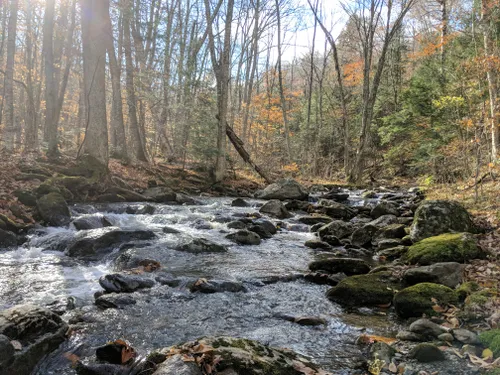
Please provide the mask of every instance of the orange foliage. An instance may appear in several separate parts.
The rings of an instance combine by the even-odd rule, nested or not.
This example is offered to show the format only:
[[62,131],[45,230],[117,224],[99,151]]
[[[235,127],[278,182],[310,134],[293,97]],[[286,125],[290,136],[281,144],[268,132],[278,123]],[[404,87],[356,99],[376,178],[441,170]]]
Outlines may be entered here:
[[362,81],[363,77],[363,60],[359,60],[345,65],[344,68],[345,85],[348,87],[354,87],[360,85]]

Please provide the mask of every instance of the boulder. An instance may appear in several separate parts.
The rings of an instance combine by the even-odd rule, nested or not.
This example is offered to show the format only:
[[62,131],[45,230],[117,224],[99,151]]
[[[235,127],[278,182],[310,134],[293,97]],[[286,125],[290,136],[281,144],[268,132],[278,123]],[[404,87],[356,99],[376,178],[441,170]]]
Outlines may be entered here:
[[321,198],[326,199],[332,200],[338,202],[343,202],[349,199],[349,193],[345,192],[345,191],[338,187],[335,187],[325,194],[321,196]]
[[15,349],[8,337],[2,334],[0,334],[0,369],[5,367],[13,360],[15,353]]
[[292,216],[281,202],[281,201],[275,199],[269,201],[265,204],[263,205],[259,211],[260,213],[268,215],[279,219],[283,219],[288,218]]
[[450,262],[456,262],[463,263],[472,259],[481,258],[485,255],[478,246],[476,238],[472,235],[468,233],[450,233],[424,239],[409,247],[409,250],[404,259],[411,264],[430,265],[435,263]]
[[[316,374],[331,375],[306,359],[288,350],[282,350],[266,346],[258,342],[240,338],[222,337],[208,337],[169,348],[162,349],[161,353],[177,352],[186,353],[191,353],[196,352],[197,348],[209,348],[213,358],[221,358],[217,366],[217,373],[223,375],[287,375]],[[164,372],[160,375],[199,375],[199,373],[186,372],[185,374],[169,372]]]
[[236,198],[231,202],[231,206],[234,207],[248,207],[251,205],[248,202],[241,198]]
[[442,285],[430,283],[421,283],[416,285],[403,289],[394,296],[394,306],[397,314],[403,318],[420,317],[424,314],[429,315],[437,315],[433,308],[434,305],[454,305],[458,304],[458,295],[454,290]]
[[377,242],[377,247],[378,251],[382,251],[388,249],[398,247],[402,245],[402,241],[399,239],[382,239]]
[[358,211],[344,204],[336,202],[332,200],[321,199],[319,202],[318,211],[330,217],[335,219],[350,220],[356,216]]
[[417,320],[411,324],[409,328],[410,332],[415,333],[427,339],[432,340],[436,338],[442,334],[447,332],[446,328],[425,318]]
[[427,362],[442,361],[446,359],[443,352],[436,346],[432,344],[428,343],[421,343],[416,346],[410,351],[409,356],[419,362]]
[[137,303],[135,299],[131,296],[126,294],[122,294],[110,293],[111,294],[106,294],[98,296],[95,300],[95,305],[99,308],[104,310],[111,308],[122,309],[126,306],[133,305]]
[[239,230],[246,229],[247,226],[248,225],[243,222],[238,220],[234,221],[232,221],[227,224],[228,229],[235,229]]
[[381,240],[386,239],[402,239],[406,234],[405,229],[405,225],[401,224],[391,224],[380,229],[374,236],[374,237],[373,241],[376,243]]
[[399,216],[400,214],[398,207],[394,202],[386,201],[381,201],[371,210],[370,215],[373,219],[376,219],[382,216],[386,215],[390,215]]
[[20,189],[15,191],[14,190],[13,194],[18,200],[20,202],[24,205],[30,207],[36,207],[37,203],[37,199],[36,196],[29,191]]
[[176,193],[171,189],[167,187],[161,186],[149,188],[144,191],[142,195],[143,195],[152,201],[159,203],[176,202]]
[[352,234],[350,238],[351,240],[351,244],[362,247],[371,246],[372,240],[375,234],[380,231],[378,227],[371,224],[367,224],[362,227],[355,230]]
[[[3,346],[0,339],[0,347],[2,348],[0,356],[0,362],[3,362],[1,369],[2,374],[29,375],[40,360],[45,356],[57,348],[65,339],[68,326],[59,316],[49,310],[32,305],[19,305],[0,312],[0,337],[3,337]],[[11,348],[5,343],[5,336],[10,341],[16,341],[21,344],[21,348],[12,355]]]
[[186,194],[181,193],[177,193],[176,196],[175,200],[178,204],[185,205],[201,205],[201,202],[194,199]]
[[350,236],[354,232],[354,228],[352,224],[339,220],[335,220],[330,223],[325,225],[318,230],[319,237],[322,239],[326,236],[334,236],[340,239]]
[[225,246],[217,244],[213,242],[203,238],[197,238],[185,243],[180,245],[175,248],[175,250],[198,254],[205,253],[218,253],[227,252],[227,248]]
[[307,200],[309,196],[308,191],[299,183],[292,179],[285,179],[269,185],[263,190],[259,191],[255,194],[256,198],[260,199],[297,200]]
[[420,283],[427,282],[445,285],[450,288],[454,288],[462,282],[464,266],[455,262],[448,262],[446,263],[438,263],[428,266],[419,267],[407,270],[403,275],[403,282],[407,285],[411,286]]
[[408,250],[408,246],[400,246],[402,245],[394,247],[388,248],[378,252],[377,255],[381,258],[387,261],[392,261],[400,258],[404,256]]
[[108,293],[131,293],[140,289],[150,288],[154,286],[155,281],[138,275],[133,275],[117,273],[118,274],[111,274],[103,276],[99,279],[99,283],[104,290]]
[[227,235],[226,238],[233,242],[234,242],[241,245],[259,245],[261,242],[261,237],[256,233],[252,231],[246,230],[240,230],[240,231]]
[[246,289],[241,282],[234,281],[218,280],[211,280],[199,279],[192,284],[189,288],[191,292],[198,292],[207,294],[220,293],[232,293],[245,292]]
[[272,233],[267,230],[266,227],[266,226],[258,224],[252,224],[247,227],[247,230],[256,233],[260,238],[264,239],[268,239],[272,237]]
[[315,239],[311,240],[309,240],[305,242],[305,246],[310,248],[313,249],[331,249],[331,245],[328,244],[328,243]]
[[453,329],[453,335],[455,339],[463,344],[468,344],[475,345],[480,344],[480,341],[478,335],[473,332],[470,331],[465,329]]
[[112,225],[105,217],[96,215],[90,215],[75,219],[72,223],[76,230],[86,230],[95,229],[112,226]]
[[370,221],[368,224],[372,225],[380,229],[389,225],[394,224],[398,224],[398,218],[394,215],[383,215],[374,220]]
[[5,248],[14,247],[18,245],[18,243],[17,236],[13,233],[12,232],[1,229],[0,230],[0,250],[1,248]]
[[342,273],[346,274],[348,276],[364,274],[368,273],[370,269],[369,265],[365,261],[361,259],[349,258],[341,258],[333,257],[315,261],[309,264],[309,269],[312,271],[323,271],[327,272],[331,274]]
[[330,289],[327,293],[327,297],[332,301],[345,306],[373,306],[390,304],[394,296],[395,290],[399,289],[399,285],[390,272],[379,272],[372,274],[353,276],[347,278],[343,280],[336,286]]
[[156,236],[152,231],[144,230],[123,230],[113,227],[105,228],[86,231],[71,244],[70,244],[66,250],[66,255],[86,260],[98,260],[110,253],[119,245],[138,240],[148,240],[156,238]]
[[37,201],[37,209],[40,216],[45,223],[52,226],[65,226],[69,224],[71,216],[68,206],[64,198],[61,194],[57,193],[51,193],[41,197]]
[[159,365],[153,375],[202,375],[201,369],[193,362],[187,362],[183,360],[183,356],[179,354],[175,354],[177,355],[170,356],[162,363]]
[[475,233],[477,230],[469,214],[465,208],[458,203],[453,201],[439,200],[425,201],[416,210],[410,234],[413,241],[417,242],[427,238],[451,232],[466,232]]
[[[263,228],[264,230],[272,235],[276,234],[277,233],[277,229],[275,225],[270,221],[266,219],[262,218],[260,218],[255,220],[251,223],[255,226],[258,226]],[[249,230],[251,230],[250,227]]]
[[320,215],[311,215],[307,216],[299,217],[298,221],[304,224],[309,225],[314,225],[320,223],[327,224],[333,221],[331,217]]

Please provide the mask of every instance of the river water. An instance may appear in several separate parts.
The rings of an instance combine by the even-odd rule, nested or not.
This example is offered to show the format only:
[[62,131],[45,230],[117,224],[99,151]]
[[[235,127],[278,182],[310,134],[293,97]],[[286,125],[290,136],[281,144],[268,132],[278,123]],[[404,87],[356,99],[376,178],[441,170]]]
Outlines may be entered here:
[[[227,228],[227,222],[258,211],[259,201],[249,200],[252,206],[243,208],[231,207],[231,198],[200,198],[201,205],[183,206],[155,205],[154,215],[126,214],[126,207],[141,208],[142,204],[79,205],[72,207],[73,218],[106,216],[113,226],[129,230],[146,229],[155,231],[157,239],[135,244],[140,253],[159,261],[163,267],[160,273],[173,277],[217,279],[242,282],[247,292],[204,294],[191,292],[182,285],[173,288],[156,284],[154,288],[131,293],[138,303],[122,309],[99,310],[94,305],[94,293],[101,290],[98,280],[101,276],[116,272],[114,258],[125,250],[116,249],[112,255],[98,262],[86,262],[67,257],[62,250],[79,232],[74,228],[40,228],[30,234],[28,242],[14,251],[0,251],[0,308],[6,308],[16,304],[27,303],[56,306],[72,295],[83,322],[60,350],[42,361],[35,374],[75,374],[62,353],[70,352],[84,358],[93,354],[97,346],[118,338],[126,339],[140,353],[208,335],[225,335],[249,338],[277,347],[285,347],[310,357],[325,368],[340,374],[348,373],[348,363],[360,353],[353,342],[366,325],[368,333],[389,334],[392,329],[384,316],[369,313],[365,316],[347,314],[337,305],[327,300],[325,296],[328,287],[314,284],[290,276],[305,274],[309,262],[321,254],[304,246],[304,242],[314,238],[306,226],[298,223],[297,216],[283,221],[277,234],[255,246],[240,246],[229,241],[224,237],[232,231]],[[193,254],[174,250],[176,244],[189,238],[205,238],[229,248],[227,253]],[[326,320],[326,325],[315,327],[302,326],[282,319],[281,315],[296,316],[316,316]],[[181,234],[165,234],[163,230],[166,226],[179,230]],[[70,318],[76,311],[71,311],[62,317]]]

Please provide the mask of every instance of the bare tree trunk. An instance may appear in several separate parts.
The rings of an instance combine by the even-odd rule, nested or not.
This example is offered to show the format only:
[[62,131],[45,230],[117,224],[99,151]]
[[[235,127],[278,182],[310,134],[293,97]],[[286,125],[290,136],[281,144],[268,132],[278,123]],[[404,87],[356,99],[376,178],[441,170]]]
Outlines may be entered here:
[[448,31],[448,17],[447,0],[437,0],[441,7],[441,46],[440,50],[441,66],[441,72],[443,83],[444,85],[445,79],[445,74],[446,52],[446,47]]
[[106,110],[105,70],[106,56],[106,46],[103,42],[106,37],[105,33],[106,29],[106,13],[109,9],[109,0],[82,0],[81,6],[84,79],[85,96],[86,106],[86,128],[85,137],[78,156],[89,155],[95,159],[107,169],[108,163],[108,134]]
[[278,58],[277,62],[278,68],[278,80],[280,96],[283,118],[284,128],[284,132],[286,147],[286,152],[287,162],[291,164],[292,158],[291,153],[291,149],[289,133],[289,129],[286,98],[285,96],[283,80],[282,63],[282,52],[281,29],[281,16],[280,11],[279,0],[275,0],[277,16],[277,23],[278,31],[277,29],[278,51]]
[[15,144],[14,140],[16,132],[14,117],[14,70],[15,62],[16,42],[18,7],[18,0],[11,0],[9,10],[10,14],[9,17],[7,43],[7,59],[5,75],[5,123],[4,146],[6,150],[11,151],[15,150]]
[[133,159],[146,162],[148,161],[144,145],[142,141],[137,114],[137,102],[135,93],[134,78],[134,67],[132,58],[131,27],[130,20],[132,11],[131,7],[130,0],[124,0],[124,5],[123,10],[124,14],[123,21],[123,30],[124,28],[123,42],[125,54],[126,66],[126,88],[127,94],[128,114],[129,128],[132,147],[132,151],[130,155]]
[[38,151],[38,134],[34,94],[33,83],[33,67],[34,63],[33,46],[32,13],[31,0],[25,0],[26,14],[26,57],[27,70],[26,75],[27,97],[27,106],[25,123],[26,127],[24,149],[24,153],[28,154]]
[[[4,58],[5,42],[7,34],[7,11],[8,7],[6,3],[0,5],[0,10],[2,18],[2,23],[0,37],[0,67],[3,67]],[[1,95],[0,104],[0,125],[2,124],[5,93],[4,79],[0,81],[2,90],[0,91]]]

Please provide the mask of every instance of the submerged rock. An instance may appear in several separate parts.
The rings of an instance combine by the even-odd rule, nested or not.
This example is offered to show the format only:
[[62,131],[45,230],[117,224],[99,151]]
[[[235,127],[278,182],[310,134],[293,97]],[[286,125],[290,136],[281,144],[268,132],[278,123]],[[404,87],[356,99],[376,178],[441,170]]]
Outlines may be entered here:
[[414,242],[417,242],[427,238],[451,232],[465,232],[476,233],[476,228],[469,214],[465,208],[457,202],[442,200],[436,200],[432,201],[426,201],[421,204],[416,211],[413,223],[411,229],[411,237]]
[[197,292],[209,294],[216,293],[220,293],[231,292],[229,293],[245,292],[246,290],[242,283],[236,281],[216,280],[211,280],[199,279],[190,286],[190,292]]
[[309,196],[308,191],[299,183],[292,179],[285,179],[269,185],[263,190],[259,191],[255,194],[256,198],[261,199],[267,199],[290,200],[307,200]]
[[122,294],[110,293],[111,294],[106,294],[99,296],[95,299],[95,305],[101,309],[106,310],[104,309],[113,308],[122,309],[126,306],[133,305],[137,303],[135,299],[131,296],[126,294]]
[[39,214],[43,221],[49,225],[54,226],[65,226],[69,224],[71,217],[69,209],[65,199],[61,194],[57,193],[51,193],[41,197],[37,201],[37,209]]
[[215,243],[209,240],[202,238],[196,238],[187,243],[182,244],[176,247],[175,250],[181,251],[198,254],[201,253],[220,253],[228,251],[227,247]]
[[140,289],[149,288],[153,287],[155,283],[154,280],[136,275],[120,274],[111,274],[103,276],[99,279],[99,283],[104,290],[108,293],[130,293]]
[[65,339],[65,334],[68,329],[68,325],[56,314],[49,310],[32,305],[19,305],[0,312],[0,337],[6,337],[11,341],[17,341],[21,346],[21,350],[16,350],[12,356],[11,348],[5,343],[5,339],[0,342],[0,347],[4,349],[0,358],[3,363],[1,369],[1,374],[29,375],[38,362],[46,355],[57,348]]
[[5,248],[14,247],[18,245],[18,241],[17,236],[13,233],[12,232],[1,229],[0,230],[0,248]]
[[435,304],[442,305],[446,305],[450,304],[454,305],[458,304],[458,296],[455,291],[443,285],[428,283],[421,283],[416,285],[406,288],[397,293],[394,298],[394,306],[397,313],[401,318],[419,317],[424,314],[429,315],[435,315],[436,313],[432,308]]
[[231,202],[231,206],[234,207],[248,207],[251,205],[248,202],[241,198],[236,198]]
[[404,259],[411,264],[430,265],[435,263],[448,262],[454,262],[463,263],[472,259],[481,258],[485,255],[477,245],[477,241],[474,236],[468,233],[449,233],[427,238],[409,247],[409,250]]

